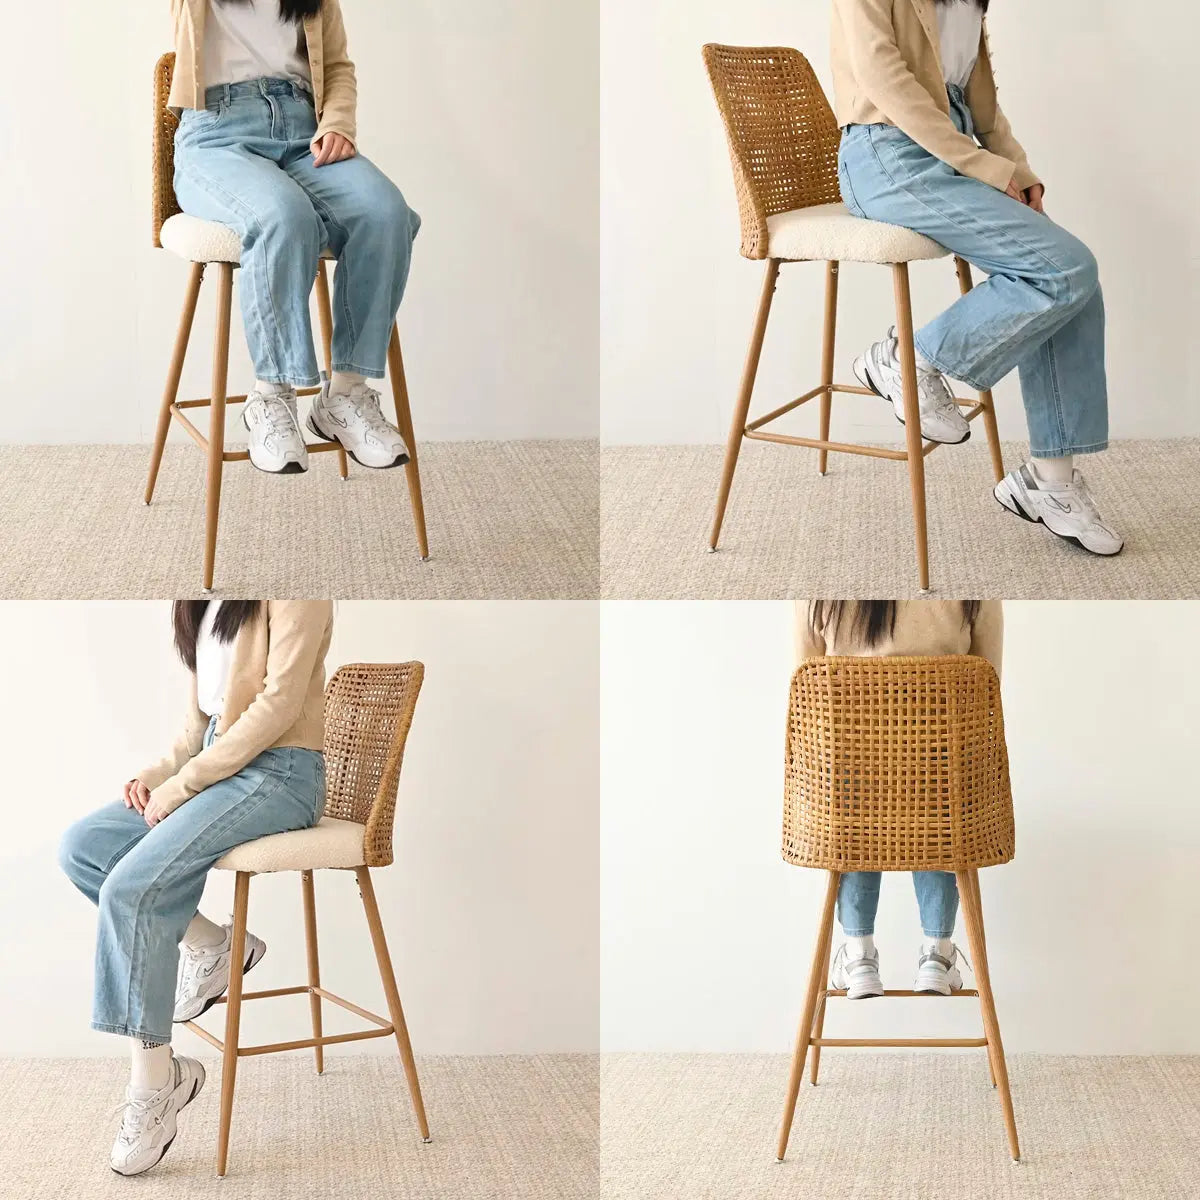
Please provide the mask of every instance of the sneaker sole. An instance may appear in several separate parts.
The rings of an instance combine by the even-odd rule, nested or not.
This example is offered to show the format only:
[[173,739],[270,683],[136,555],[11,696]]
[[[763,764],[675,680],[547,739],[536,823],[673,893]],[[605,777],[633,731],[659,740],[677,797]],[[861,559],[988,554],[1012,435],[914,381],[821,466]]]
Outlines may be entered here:
[[[178,1136],[178,1130],[164,1145],[158,1157],[155,1161],[141,1168],[137,1171],[129,1173],[120,1171],[110,1165],[112,1172],[126,1178],[132,1178],[145,1173],[160,1164]],[[192,1090],[187,1100],[182,1103],[176,1111],[176,1116],[194,1100],[206,1081],[206,1074],[201,1073],[194,1082]]]
[[[180,1019],[173,1019],[173,1023],[185,1023],[199,1019],[225,996],[228,990],[228,985],[225,990],[207,1000],[194,1016]],[[242,973],[244,978],[265,956],[266,950],[265,943],[262,950],[255,958],[253,950],[247,959]]]
[[[897,413],[895,403],[876,384],[871,375],[865,356],[860,356],[854,360],[852,368],[853,372],[862,385],[868,388],[880,398],[888,402],[894,417],[903,427],[906,423],[903,418]],[[961,445],[971,438],[971,431],[969,426],[965,435],[957,441],[950,441],[929,437],[922,429],[922,436],[925,440],[945,445]]]
[[1060,540],[1073,544],[1085,552],[1097,557],[1115,557],[1123,553],[1124,543],[1118,550],[1111,552],[1103,552],[1090,549],[1075,535],[1068,535],[1059,533],[1046,523],[1042,517],[1029,515],[1008,488],[1005,493],[1012,501],[1011,505],[1005,501],[998,492],[1003,483],[993,488],[993,497],[1004,510],[1017,516],[1029,523],[1042,526]]
[[[251,457],[249,460],[254,467],[264,473],[273,474],[288,474],[305,473],[308,469],[306,465],[295,462],[286,463],[283,467],[276,469],[260,467]],[[243,423],[249,433],[249,427],[243,414]]]
[[[368,469],[379,470],[384,470],[406,465],[410,460],[410,455],[406,453],[399,456],[392,463],[381,466],[365,463],[354,454],[353,450],[342,443],[344,449],[356,463]],[[306,424],[310,431],[326,442],[340,442],[341,439],[326,434],[317,424],[310,411],[306,419]]]

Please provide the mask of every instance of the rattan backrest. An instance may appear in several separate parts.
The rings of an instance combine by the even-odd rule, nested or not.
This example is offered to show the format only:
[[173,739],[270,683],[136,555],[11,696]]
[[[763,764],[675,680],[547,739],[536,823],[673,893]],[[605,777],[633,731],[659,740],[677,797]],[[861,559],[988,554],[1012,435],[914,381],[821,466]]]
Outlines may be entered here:
[[337,669],[326,687],[324,751],[327,783],[326,816],[363,823],[366,866],[388,866],[393,860],[393,825],[399,776],[408,734],[424,675],[424,666],[419,661],[399,664],[347,664]]
[[725,128],[733,166],[741,223],[743,256],[759,259],[768,257],[767,217],[805,207],[838,202],[841,198],[837,166],[840,132],[830,104],[808,60],[795,49],[779,47],[740,47],[711,44],[704,46],[704,58]]
[[786,751],[783,857],[793,864],[832,870],[962,870],[1004,863],[1014,856],[1015,829],[999,682],[987,660],[972,656],[935,657],[818,658],[805,661],[794,674],[791,689]]
[[181,211],[177,202],[173,184],[174,162],[174,135],[179,123],[177,117],[167,106],[176,55],[170,51],[159,58],[154,69],[154,118],[152,142],[152,234],[154,247],[161,247],[160,230],[165,220]]

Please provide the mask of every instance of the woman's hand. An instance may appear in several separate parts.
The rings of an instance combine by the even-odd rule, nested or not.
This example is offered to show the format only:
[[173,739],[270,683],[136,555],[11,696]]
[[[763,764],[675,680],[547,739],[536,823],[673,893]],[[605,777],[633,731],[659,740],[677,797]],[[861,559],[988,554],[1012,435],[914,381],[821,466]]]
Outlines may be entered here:
[[1027,204],[1025,194],[1018,189],[1011,179],[1005,190],[1007,195],[1021,204]]
[[354,145],[350,140],[340,133],[330,132],[318,138],[314,139],[310,146],[314,159],[314,165],[318,167],[353,157],[356,152]]
[[1044,214],[1043,198],[1045,189],[1043,185],[1039,183],[1032,186],[1025,191],[1026,202],[1029,206],[1039,213]]
[[163,809],[159,802],[151,799],[147,802],[142,810],[142,814],[148,826],[153,827],[166,817],[170,813]]
[[143,814],[150,798],[150,791],[139,779],[132,779],[123,786],[123,800],[126,807],[135,809]]

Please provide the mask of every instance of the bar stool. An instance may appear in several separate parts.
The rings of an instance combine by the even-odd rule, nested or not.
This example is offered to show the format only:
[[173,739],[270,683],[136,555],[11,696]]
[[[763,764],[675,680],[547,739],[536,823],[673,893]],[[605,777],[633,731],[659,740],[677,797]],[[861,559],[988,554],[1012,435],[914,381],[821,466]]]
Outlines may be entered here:
[[[232,971],[227,995],[217,1002],[227,1004],[224,1037],[219,1039],[192,1020],[186,1026],[223,1054],[217,1160],[217,1176],[225,1176],[238,1058],[312,1047],[317,1073],[322,1073],[324,1046],[371,1038],[395,1036],[423,1142],[431,1140],[413,1053],[370,873],[393,862],[393,827],[399,772],[425,668],[419,662],[399,664],[355,664],[339,667],[326,688],[324,753],[327,779],[326,815],[311,829],[268,836],[239,846],[215,863],[217,869],[236,872],[231,947],[233,963],[244,959],[250,877],[284,870],[300,872],[308,969],[307,985],[244,993],[242,973]],[[389,1019],[379,1016],[321,987],[313,875],[317,869],[354,871],[389,1010]],[[243,1000],[308,994],[313,1037],[301,1040],[249,1046],[238,1043]],[[329,1036],[322,1034],[322,1000],[359,1015],[375,1028]]]
[[[193,264],[159,414],[144,499],[150,505],[171,421],[176,420],[207,455],[206,515],[203,572],[203,591],[212,592],[223,463],[249,460],[248,451],[227,452],[224,447],[226,405],[244,403],[246,395],[227,396],[227,383],[234,269],[240,264],[241,241],[234,229],[216,222],[204,221],[181,212],[174,191],[174,137],[179,120],[167,105],[175,58],[174,53],[163,54],[154,71],[153,186],[153,245],[170,251]],[[210,398],[178,401],[178,391],[201,286],[207,265],[218,267],[217,324],[213,354]],[[409,449],[406,476],[420,558],[428,562],[429,554],[416,445],[398,329],[394,322],[388,346],[388,369],[396,411],[397,426]],[[332,316],[325,262],[332,257],[326,250],[319,263],[316,279],[318,312],[326,374],[332,370]],[[348,463],[341,442],[310,442],[309,453],[331,451],[337,454],[341,479],[348,478]],[[210,408],[209,430],[206,437],[187,416],[184,409]],[[320,388],[298,388],[297,395],[315,395]]]
[[[973,655],[913,658],[816,658],[805,661],[796,671],[791,686],[786,749],[782,856],[790,864],[828,871],[828,881],[792,1063],[776,1159],[784,1161],[808,1049],[813,1048],[810,1081],[816,1085],[822,1047],[986,1047],[993,1086],[998,1088],[1012,1159],[1019,1162],[1020,1152],[1005,1059],[990,981],[978,870],[1012,860],[1015,848],[1015,829],[999,682],[989,662]],[[836,898],[843,872],[912,870],[955,871],[978,989],[953,993],[951,998],[978,996],[986,1036],[966,1039],[827,1039],[822,1037],[826,1000],[846,994],[827,987]],[[887,990],[884,995],[911,997],[922,993]]]
[[[819,449],[819,473],[825,475],[830,450],[908,463],[916,540],[919,585],[923,594],[929,590],[924,458],[939,445],[921,437],[908,262],[947,257],[948,250],[912,230],[853,217],[841,201],[838,173],[839,128],[827,99],[807,59],[795,49],[776,47],[740,47],[711,44],[704,46],[704,58],[727,135],[739,207],[743,256],[768,263],[727,447],[708,549],[716,551],[742,441],[746,439]],[[839,265],[843,261],[891,265],[900,363],[904,382],[905,450],[829,441],[833,393],[876,395],[870,389],[833,382]],[[779,270],[784,263],[826,261],[821,384],[761,417],[747,420]],[[984,391],[975,401],[954,397],[968,421],[983,416],[996,483],[1005,476],[991,391]],[[765,430],[767,425],[818,396],[821,400],[819,438],[798,437]],[[955,257],[959,288],[965,295],[973,286],[969,263]]]

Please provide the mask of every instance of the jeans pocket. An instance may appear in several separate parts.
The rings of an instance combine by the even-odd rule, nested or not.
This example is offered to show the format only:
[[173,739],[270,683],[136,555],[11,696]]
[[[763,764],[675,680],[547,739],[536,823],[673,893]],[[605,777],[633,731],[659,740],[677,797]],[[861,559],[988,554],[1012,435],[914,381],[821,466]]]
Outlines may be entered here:
[[864,217],[864,213],[858,204],[850,182],[849,172],[841,155],[839,155],[838,172],[839,184],[843,201],[851,214],[860,219]]

